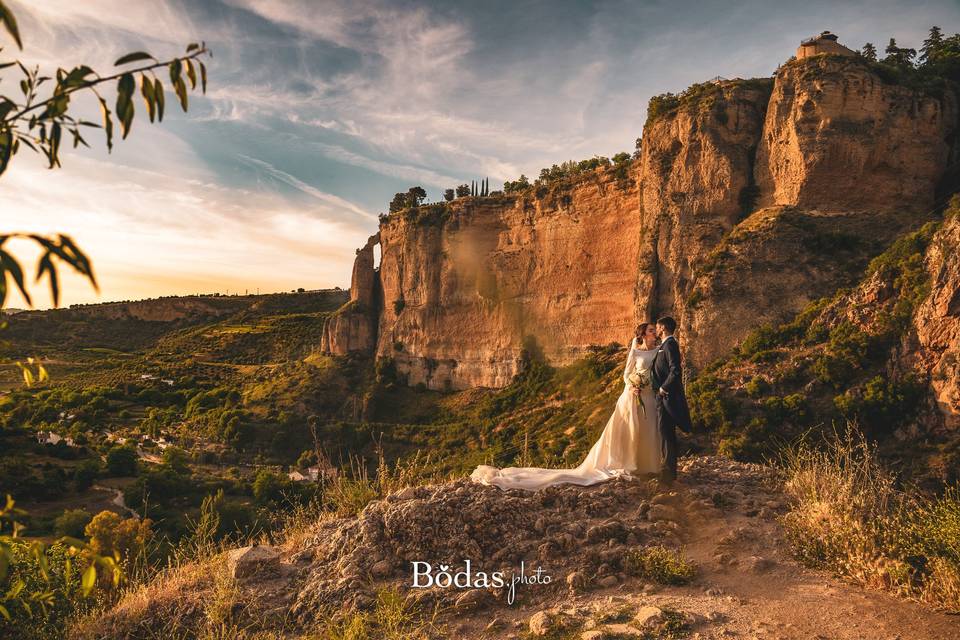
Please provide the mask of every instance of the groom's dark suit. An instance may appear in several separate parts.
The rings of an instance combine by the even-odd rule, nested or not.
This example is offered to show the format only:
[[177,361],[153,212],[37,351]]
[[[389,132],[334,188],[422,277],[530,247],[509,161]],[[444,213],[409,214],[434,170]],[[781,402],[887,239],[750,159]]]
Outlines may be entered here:
[[[663,474],[670,479],[675,479],[677,471],[677,444],[676,427],[688,433],[692,431],[690,416],[684,389],[679,346],[674,336],[667,336],[655,355],[652,366],[652,385],[657,400],[657,421],[662,440],[664,464]],[[666,392],[665,396],[659,393],[661,388]]]

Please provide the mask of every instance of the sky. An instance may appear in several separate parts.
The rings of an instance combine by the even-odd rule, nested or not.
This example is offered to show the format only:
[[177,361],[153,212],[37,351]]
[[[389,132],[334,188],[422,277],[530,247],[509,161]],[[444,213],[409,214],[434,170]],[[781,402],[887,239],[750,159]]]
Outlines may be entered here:
[[[180,113],[168,95],[165,122],[150,125],[140,102],[130,137],[108,154],[96,131],[87,137],[94,149],[65,150],[62,169],[48,170],[41,157],[22,151],[0,179],[0,232],[68,233],[92,259],[100,289],[65,274],[61,305],[200,293],[266,292],[348,286],[355,249],[377,230],[377,217],[395,193],[420,184],[435,201],[447,187],[489,176],[492,188],[523,173],[532,177],[553,163],[633,150],[651,96],[712,78],[768,76],[795,51],[800,40],[829,28],[851,49],[871,40],[881,51],[891,36],[902,46],[918,47],[933,23],[950,33],[960,30],[960,0],[833,0],[659,1],[471,0],[443,2],[336,0],[6,0],[18,19],[25,46],[19,57],[48,71],[86,63],[105,74],[121,54],[143,49],[164,60],[182,52],[188,43],[203,40],[212,49],[207,96],[192,94],[189,113]],[[33,273],[36,252],[21,240],[7,243]],[[0,71],[0,93],[11,92],[18,77],[8,69]],[[32,287],[36,308],[51,305],[44,282]],[[0,63],[17,52],[5,34],[0,34]],[[97,118],[93,102],[77,100],[78,113]],[[15,295],[6,306],[25,306]]]

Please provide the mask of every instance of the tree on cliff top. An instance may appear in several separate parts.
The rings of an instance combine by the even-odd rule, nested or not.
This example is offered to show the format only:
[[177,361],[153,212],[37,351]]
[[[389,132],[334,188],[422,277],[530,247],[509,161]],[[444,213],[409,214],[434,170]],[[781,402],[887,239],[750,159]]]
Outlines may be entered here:
[[942,46],[944,41],[941,28],[935,25],[930,28],[929,34],[927,39],[925,39],[920,49],[920,53],[919,62],[924,63],[931,59],[932,56],[935,56]]
[[894,38],[890,38],[888,45],[885,50],[887,56],[881,61],[885,64],[901,68],[912,68],[914,59],[917,53],[915,49],[898,47]]
[[427,197],[426,191],[420,186],[414,186],[409,189],[407,195],[408,206],[413,207],[418,207]]
[[868,60],[873,61],[877,61],[877,51],[875,47],[871,42],[865,43],[860,52],[861,55]]

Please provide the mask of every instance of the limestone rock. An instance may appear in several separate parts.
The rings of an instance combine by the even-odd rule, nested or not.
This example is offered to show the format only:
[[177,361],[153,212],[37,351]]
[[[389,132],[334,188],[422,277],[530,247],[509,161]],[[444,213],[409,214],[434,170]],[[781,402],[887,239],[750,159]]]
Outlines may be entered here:
[[536,613],[530,617],[528,624],[530,634],[534,637],[546,637],[563,631],[573,626],[575,620],[568,616],[556,612],[548,611],[542,611]]
[[665,620],[663,610],[655,606],[644,606],[634,615],[634,621],[640,628],[657,626]]
[[227,556],[227,565],[230,575],[236,579],[244,579],[254,577],[266,577],[278,575],[280,571],[280,556],[277,550],[269,546],[255,545],[231,550]]

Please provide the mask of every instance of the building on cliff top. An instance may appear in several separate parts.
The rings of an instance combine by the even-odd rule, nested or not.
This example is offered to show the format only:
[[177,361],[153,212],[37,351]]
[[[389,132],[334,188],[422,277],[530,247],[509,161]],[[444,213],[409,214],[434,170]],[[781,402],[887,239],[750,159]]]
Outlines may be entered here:
[[802,41],[796,52],[796,58],[799,60],[821,54],[831,54],[851,56],[856,55],[856,52],[838,43],[838,37],[829,31],[824,31],[818,35]]

